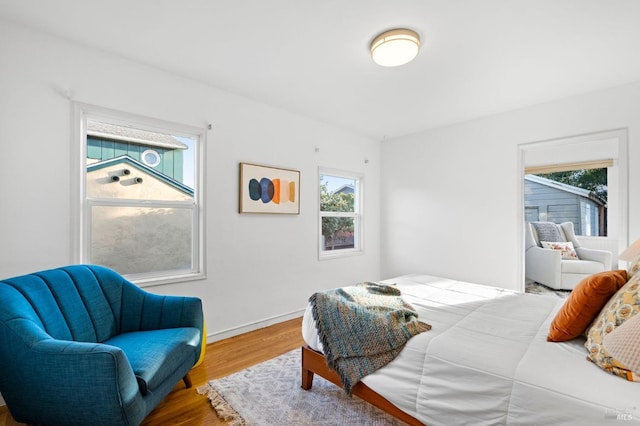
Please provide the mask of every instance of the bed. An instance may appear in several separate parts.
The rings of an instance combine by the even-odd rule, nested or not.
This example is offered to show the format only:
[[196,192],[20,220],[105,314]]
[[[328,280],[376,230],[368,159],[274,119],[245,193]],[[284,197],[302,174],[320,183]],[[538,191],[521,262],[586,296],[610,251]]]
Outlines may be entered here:
[[[561,343],[547,342],[548,327],[565,300],[553,296],[535,295],[426,275],[406,275],[381,282],[396,285],[402,293],[402,297],[416,309],[421,320],[430,324],[432,329],[411,338],[399,355],[386,366],[367,376],[353,389],[353,394],[373,403],[409,424],[448,425],[534,425],[589,425],[618,424],[622,420],[632,424],[640,424],[640,383],[631,382],[609,374],[587,360],[583,336]],[[314,373],[340,384],[339,378],[323,363],[322,348],[311,312],[309,307],[303,318],[302,334],[306,344],[303,348],[302,387],[309,390]]]

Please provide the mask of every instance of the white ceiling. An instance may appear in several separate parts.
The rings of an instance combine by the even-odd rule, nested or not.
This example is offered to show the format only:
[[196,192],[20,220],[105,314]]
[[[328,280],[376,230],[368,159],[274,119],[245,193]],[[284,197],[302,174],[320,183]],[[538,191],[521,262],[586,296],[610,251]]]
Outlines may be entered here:
[[[629,0],[207,0],[0,0],[0,18],[23,24],[267,103],[379,139],[392,138],[426,129],[640,80],[640,0]],[[424,43],[417,59],[401,68],[383,68],[370,61],[368,44],[381,31],[403,26],[418,31]]]

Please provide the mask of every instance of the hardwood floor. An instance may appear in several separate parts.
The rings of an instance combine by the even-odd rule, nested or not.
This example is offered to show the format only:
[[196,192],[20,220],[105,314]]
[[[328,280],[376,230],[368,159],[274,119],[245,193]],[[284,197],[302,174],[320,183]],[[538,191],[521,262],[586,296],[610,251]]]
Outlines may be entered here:
[[[165,425],[223,425],[227,423],[218,419],[207,398],[197,393],[196,388],[205,384],[208,380],[223,377],[272,358],[302,346],[304,342],[301,335],[301,317],[207,345],[207,350],[204,362],[190,372],[193,388],[186,389],[183,382],[178,383],[173,391],[150,414],[142,424],[146,426]],[[12,419],[5,407],[0,407],[0,425],[12,426],[23,425]]]

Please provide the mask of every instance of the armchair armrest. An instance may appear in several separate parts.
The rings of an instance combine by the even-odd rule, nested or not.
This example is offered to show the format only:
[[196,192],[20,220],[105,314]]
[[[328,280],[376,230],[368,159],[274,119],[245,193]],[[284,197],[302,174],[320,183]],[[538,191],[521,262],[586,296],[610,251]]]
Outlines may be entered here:
[[182,296],[167,296],[148,293],[145,296],[144,308],[141,320],[141,329],[158,329],[182,327],[192,327],[202,330],[203,326],[203,316],[201,300],[199,298]]
[[192,327],[200,330],[200,344],[197,350],[200,355],[195,365],[202,362],[206,348],[206,341],[205,326],[201,299],[194,297],[157,295],[146,291],[125,280],[123,295],[123,303],[121,324],[122,332],[149,330],[183,327]]
[[576,252],[581,260],[588,260],[603,263],[605,271],[611,270],[612,258],[611,252],[604,250],[600,250],[581,247],[576,248]]
[[125,282],[123,296],[122,319],[122,332],[182,327],[193,327],[203,330],[203,319],[202,304],[199,298],[183,296],[170,296],[154,294],[141,289],[129,282]]
[[[37,325],[28,320],[18,319],[13,331],[5,328],[0,334],[3,338],[3,344],[11,345],[13,352],[12,364],[19,364],[21,368],[13,368],[3,373],[3,395],[16,421],[31,422],[35,419],[44,424],[138,424],[144,417],[145,407],[138,390],[137,380],[124,353],[121,349],[105,344],[57,340],[47,336]],[[67,413],[68,401],[74,401],[74,414]],[[96,407],[100,407],[100,419],[95,416]]]
[[543,248],[536,246],[530,246],[525,252],[525,273],[526,277],[539,283],[551,286],[559,285],[561,281],[561,253],[556,250]]

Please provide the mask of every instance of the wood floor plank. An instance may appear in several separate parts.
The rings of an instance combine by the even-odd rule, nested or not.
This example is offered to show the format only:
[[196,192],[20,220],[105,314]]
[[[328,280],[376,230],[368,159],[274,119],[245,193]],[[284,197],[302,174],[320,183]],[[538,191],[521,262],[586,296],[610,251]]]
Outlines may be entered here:
[[[169,395],[152,411],[142,424],[146,426],[169,425],[223,425],[227,423],[218,419],[207,398],[197,393],[196,389],[205,384],[210,380],[223,377],[278,356],[294,349],[300,348],[304,343],[301,334],[301,317],[207,345],[207,351],[203,362],[189,373],[194,387],[187,389],[181,380]],[[0,425],[11,426],[24,425],[15,421],[4,407],[0,407]]]

